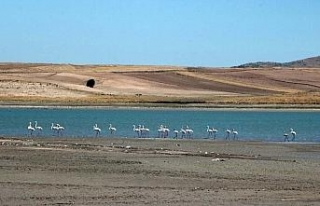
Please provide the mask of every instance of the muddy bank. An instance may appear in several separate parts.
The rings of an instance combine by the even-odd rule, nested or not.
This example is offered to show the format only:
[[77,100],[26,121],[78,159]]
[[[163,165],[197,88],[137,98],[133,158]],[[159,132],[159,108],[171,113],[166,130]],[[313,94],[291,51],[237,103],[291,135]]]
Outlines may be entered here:
[[320,144],[244,142],[230,142],[203,140],[163,140],[133,139],[69,139],[51,138],[39,139],[11,138],[9,139],[0,139],[0,199],[1,205],[169,205],[249,205],[263,204],[298,205],[304,204],[313,205],[319,204],[320,194],[318,190],[320,183],[318,177],[320,173]]

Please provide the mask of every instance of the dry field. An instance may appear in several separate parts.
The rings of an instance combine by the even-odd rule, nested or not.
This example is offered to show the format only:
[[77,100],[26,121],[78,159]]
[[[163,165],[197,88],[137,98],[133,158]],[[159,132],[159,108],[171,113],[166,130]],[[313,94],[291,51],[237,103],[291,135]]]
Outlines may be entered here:
[[0,205],[193,205],[320,205],[320,199],[320,165],[319,160],[320,144],[274,143],[230,141],[197,140],[131,139],[73,139],[50,138],[36,139],[0,139]]
[[[184,105],[188,104],[205,106],[226,105],[302,105],[317,106],[320,102],[320,70],[311,68],[296,68],[292,69],[284,68],[245,69],[223,68],[189,68],[166,66],[98,65],[38,64],[11,64],[0,64],[0,96],[2,104],[53,104],[82,105],[143,104],[149,104]],[[90,88],[85,85],[90,78],[95,80],[95,88]]]

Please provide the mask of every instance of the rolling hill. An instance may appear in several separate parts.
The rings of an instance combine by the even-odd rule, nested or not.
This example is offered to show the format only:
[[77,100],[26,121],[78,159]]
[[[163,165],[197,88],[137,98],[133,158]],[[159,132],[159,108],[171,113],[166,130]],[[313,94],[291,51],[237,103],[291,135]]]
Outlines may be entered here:
[[[153,105],[157,104],[168,105],[203,104],[206,108],[215,105],[260,105],[264,104],[287,105],[320,105],[320,71],[318,66],[320,57],[316,57],[303,60],[280,64],[287,66],[275,67],[267,63],[256,66],[246,66],[234,68],[197,68],[173,66],[150,66],[128,65],[83,65],[61,64],[0,63],[0,104],[71,105],[120,105],[144,104]],[[94,80],[94,87],[87,87],[88,80]]]
[[282,63],[276,62],[258,62],[248,63],[233,67],[236,68],[261,68],[280,67],[299,68],[320,68],[320,56],[316,56],[318,57],[313,57],[300,60],[293,61],[289,62]]

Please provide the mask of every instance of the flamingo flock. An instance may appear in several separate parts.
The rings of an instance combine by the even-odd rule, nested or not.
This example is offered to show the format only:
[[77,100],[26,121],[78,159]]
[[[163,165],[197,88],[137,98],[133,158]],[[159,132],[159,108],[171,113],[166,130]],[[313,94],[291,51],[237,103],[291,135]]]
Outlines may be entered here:
[[34,134],[32,133],[36,131],[38,136],[39,135],[42,133],[43,128],[40,126],[39,126],[37,121],[35,121],[35,126],[32,126],[32,122],[29,122],[29,124],[27,128],[28,130],[28,135],[31,136]]
[[[176,139],[179,138],[184,139],[184,138],[188,139],[192,139],[194,131],[187,125],[182,126],[180,130],[176,129],[172,129],[172,135],[171,137]],[[134,125],[133,126],[134,137],[142,138],[146,138],[150,137],[150,129],[144,125],[140,124],[138,126]],[[34,126],[31,121],[30,121],[27,127],[28,132],[28,136],[33,136],[35,132],[37,136],[42,135],[43,129],[38,123],[38,121],[34,121]],[[158,134],[157,138],[170,138],[170,129],[165,125],[161,124],[157,129]],[[52,123],[50,128],[53,136],[63,136],[63,132],[65,128],[58,123]],[[238,131],[234,129],[225,129],[225,139],[227,140],[232,138],[234,140],[238,140],[239,136]],[[206,130],[207,134],[206,139],[216,139],[217,137],[218,129],[211,127],[207,124]],[[296,135],[297,135],[296,131],[291,127],[289,133],[283,133],[284,141],[295,141]],[[100,137],[102,130],[96,122],[93,126],[93,131],[96,137]],[[108,128],[110,135],[114,135],[117,130],[111,123]],[[288,139],[291,135],[291,140]]]
[[133,130],[136,134],[138,138],[146,137],[150,137],[149,136],[150,129],[144,126],[145,125],[141,125],[135,126],[137,125],[133,125]]
[[[101,136],[100,135],[102,131],[103,130],[99,127],[98,126],[97,122],[94,126],[93,124],[93,130],[95,134],[95,137]],[[108,129],[111,135],[116,134],[114,133],[118,130],[113,126],[112,127],[112,123],[111,125],[110,123]]]
[[56,124],[54,123],[51,124],[51,129],[53,133],[53,136],[57,135],[58,136],[62,136],[63,134],[62,132],[64,131],[64,127],[57,123]]
[[171,129],[167,128],[167,126],[160,125],[158,129],[158,137],[161,138],[165,138],[169,137],[169,134],[170,130]]
[[211,138],[216,139],[216,135],[218,131],[218,130],[213,127],[210,127],[208,124],[207,129],[207,134],[208,132],[207,138]]
[[[37,136],[41,135],[43,130],[44,129],[40,126],[39,126],[37,121],[36,120],[34,125],[33,127],[32,122],[29,122],[29,124],[27,128],[28,132],[28,136],[33,136],[33,133],[36,132],[37,132]],[[62,136],[62,133],[64,129],[64,127],[57,123],[52,123],[50,128],[53,133],[53,135]]]

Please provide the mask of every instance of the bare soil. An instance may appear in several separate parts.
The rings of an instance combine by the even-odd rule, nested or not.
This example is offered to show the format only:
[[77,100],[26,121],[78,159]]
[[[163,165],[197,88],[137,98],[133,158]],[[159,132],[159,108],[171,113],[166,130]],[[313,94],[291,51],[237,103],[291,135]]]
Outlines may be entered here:
[[7,205],[320,205],[320,182],[319,178],[320,172],[320,144],[276,143],[199,140],[129,139],[75,139],[71,138],[67,139],[55,138],[21,139],[12,138],[8,139],[0,139],[0,205]]

